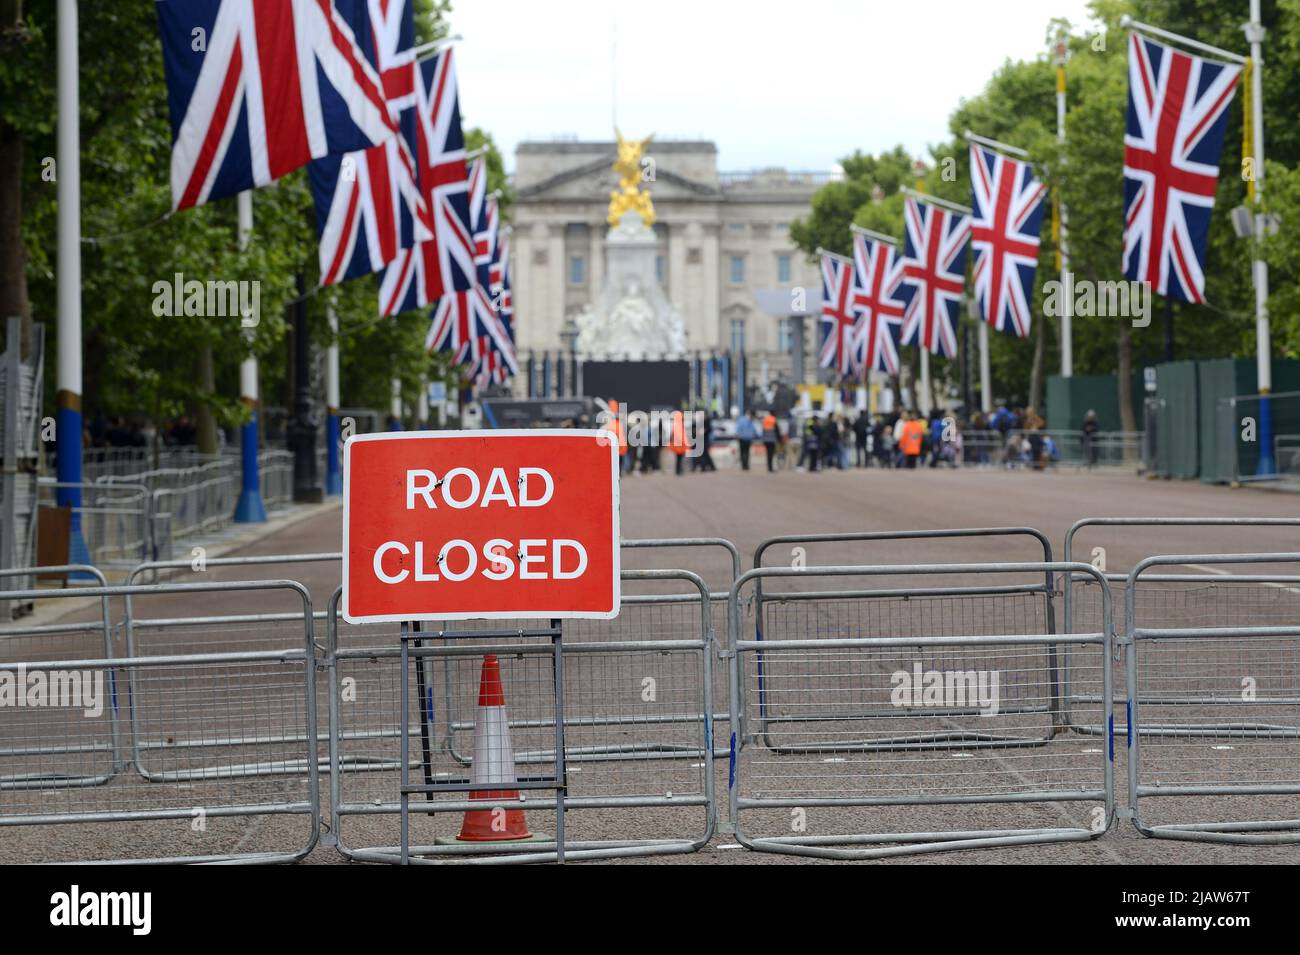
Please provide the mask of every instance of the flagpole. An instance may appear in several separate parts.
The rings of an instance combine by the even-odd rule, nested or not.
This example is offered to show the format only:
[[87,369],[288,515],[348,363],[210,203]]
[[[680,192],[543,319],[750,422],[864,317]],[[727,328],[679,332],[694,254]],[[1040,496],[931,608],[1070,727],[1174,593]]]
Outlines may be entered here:
[[427,376],[422,374],[419,380],[419,392],[417,403],[416,425],[418,429],[423,430],[428,429],[429,417],[428,382]]
[[[261,492],[258,462],[259,442],[259,369],[257,357],[250,352],[240,363],[240,396],[249,412],[249,418],[241,428],[241,491],[234,514],[234,521],[240,523],[259,523],[267,521],[267,517]],[[247,250],[253,227],[252,190],[243,190],[237,196],[237,243],[241,253]],[[252,329],[245,326],[243,331],[251,346]],[[246,319],[241,314],[241,323]]]
[[76,0],[59,0],[57,27],[57,140],[56,144],[57,238],[57,288],[56,473],[59,484],[70,485],[56,489],[57,504],[70,510],[68,562],[91,564],[81,522],[82,442],[83,433],[82,412],[83,365],[82,354],[81,263],[78,26],[78,8]]
[[989,328],[986,322],[978,321],[978,330],[979,356],[981,388],[981,411],[987,414],[992,411],[992,394],[991,373],[989,349]]
[[971,207],[947,200],[907,187],[900,187],[899,192],[922,201],[936,205],[947,210],[967,215],[974,215]]
[[409,52],[418,60],[428,55],[438,52],[456,42],[463,40],[462,36],[458,34],[438,40],[435,40],[414,48]]
[[[1127,14],[1120,19],[1120,27],[1159,37],[1218,56],[1239,64],[1244,64],[1247,58],[1239,54],[1169,31],[1133,19]],[[1258,25],[1258,0],[1252,0],[1252,24]]]
[[853,265],[854,263],[852,258],[832,252],[821,247],[817,247],[816,254],[829,257],[836,260],[849,265]]
[[[1064,148],[1066,141],[1066,81],[1065,66],[1068,55],[1068,46],[1063,36],[1056,45],[1056,91],[1057,137],[1064,159]],[[1066,379],[1073,376],[1072,336],[1072,297],[1064,294],[1061,298],[1060,322],[1061,352],[1061,376]],[[1058,186],[1056,193],[1058,216],[1057,254],[1061,288],[1068,288],[1067,277],[1070,268],[1068,245],[1068,212]]]
[[851,231],[895,247],[899,246],[899,240],[887,235],[852,223],[850,226]]
[[1252,111],[1254,175],[1254,202],[1255,208],[1253,241],[1255,250],[1252,267],[1255,288],[1257,344],[1257,388],[1261,396],[1258,427],[1259,456],[1255,476],[1273,476],[1276,472],[1271,414],[1271,357],[1270,320],[1268,312],[1268,268],[1260,253],[1260,243],[1266,231],[1266,220],[1262,205],[1262,192],[1264,180],[1264,162],[1262,48],[1265,31],[1261,23],[1261,0],[1250,0],[1250,22],[1243,27],[1251,48]]
[[342,486],[340,460],[341,419],[340,414],[341,397],[340,378],[339,329],[338,316],[332,303],[325,307],[331,338],[326,357],[326,467],[325,492],[329,497],[342,495]]
[[391,380],[390,426],[389,431],[403,431],[402,416],[402,383],[400,377],[394,376]]
[[1027,150],[996,140],[978,135],[968,129],[964,133],[964,138],[968,141],[980,144],[1001,152],[1023,158],[1029,158]]

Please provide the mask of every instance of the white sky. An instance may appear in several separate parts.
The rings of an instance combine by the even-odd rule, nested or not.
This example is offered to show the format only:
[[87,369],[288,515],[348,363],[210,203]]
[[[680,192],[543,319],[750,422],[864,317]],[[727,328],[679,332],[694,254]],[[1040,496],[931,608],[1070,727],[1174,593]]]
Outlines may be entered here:
[[465,39],[458,46],[461,109],[466,125],[482,126],[493,134],[512,170],[517,142],[569,135],[583,140],[612,138],[613,80],[617,80],[617,118],[625,135],[712,139],[718,146],[721,170],[740,170],[768,166],[825,172],[856,147],[873,153],[901,142],[914,155],[946,137],[948,117],[962,98],[977,95],[1005,59],[1029,59],[1044,48],[1047,23],[1052,16],[1066,16],[1077,30],[1088,22],[1084,0],[726,0],[453,0],[451,28]]

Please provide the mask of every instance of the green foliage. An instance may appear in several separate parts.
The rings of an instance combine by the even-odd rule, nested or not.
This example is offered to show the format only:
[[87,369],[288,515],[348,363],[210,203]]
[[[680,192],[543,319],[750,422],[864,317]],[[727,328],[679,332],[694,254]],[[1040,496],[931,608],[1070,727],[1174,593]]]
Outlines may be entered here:
[[[332,303],[338,315],[343,405],[388,410],[392,376],[401,377],[407,405],[414,407],[421,376],[460,383],[444,356],[428,356],[423,343],[429,320],[423,312],[383,320],[376,316],[377,278],[370,275],[327,290],[318,289],[316,221],[305,169],[254,192],[254,227],[248,249],[239,251],[236,236],[236,200],[231,197],[169,216],[171,131],[154,4],[79,4],[79,8],[84,372],[83,407],[88,415],[140,414],[160,419],[206,405],[225,426],[239,424],[248,414],[238,398],[238,364],[249,353],[259,357],[263,404],[292,406],[285,375],[289,359],[286,331],[302,279],[312,339],[323,346],[330,338],[325,305]],[[25,6],[21,32],[4,36],[5,55],[0,61],[0,117],[24,136],[23,234],[34,320],[45,322],[51,348],[56,344],[56,184],[42,176],[55,152],[56,17],[54,0],[36,0]],[[260,321],[250,335],[240,328],[240,319],[154,315],[155,283],[171,283],[176,272],[189,281],[260,281]],[[449,0],[416,0],[418,43],[448,35]],[[216,362],[216,391],[208,394],[199,388],[198,355],[210,346]],[[489,164],[491,188],[504,186],[504,165],[488,134],[471,130],[470,139],[491,145]],[[48,399],[53,399],[54,374],[47,374]]]
[[[980,94],[961,103],[949,121],[950,140],[933,148],[924,182],[927,193],[969,204],[969,158],[963,135],[966,130],[1027,149],[1046,183],[1059,194],[1068,209],[1071,268],[1079,280],[1109,281],[1122,279],[1123,140],[1127,97],[1127,33],[1118,27],[1122,14],[1234,51],[1249,52],[1242,30],[1247,5],[1232,10],[1213,0],[1093,0],[1091,15],[1104,29],[1076,30],[1059,17],[1047,23],[1044,52],[1033,60],[1004,63]],[[1271,268],[1270,297],[1274,354],[1300,354],[1300,294],[1294,291],[1300,267],[1300,127],[1294,122],[1296,89],[1300,89],[1300,0],[1265,1],[1261,17],[1267,30],[1264,109],[1268,164],[1263,195],[1267,209],[1281,218],[1281,232],[1264,244]],[[1182,359],[1254,354],[1254,296],[1250,268],[1253,245],[1237,238],[1230,225],[1231,209],[1247,201],[1240,165],[1243,97],[1240,92],[1230,110],[1206,264],[1206,305],[1172,302],[1175,354]],[[893,194],[911,178],[909,159],[901,147],[875,158],[856,152],[841,161],[844,178],[826,185],[813,198],[811,216],[791,226],[792,239],[810,256],[820,247],[844,254],[851,246],[850,223],[901,236],[901,198]],[[1115,318],[1075,318],[1073,329],[1075,374],[1114,373],[1117,366],[1117,338],[1138,366],[1164,359],[1164,300],[1156,295],[1150,327],[1120,329]],[[1028,399],[1034,342],[993,333],[989,344],[995,394]],[[1056,321],[1042,318],[1043,283],[1056,277],[1056,243],[1045,218],[1038,271],[1038,322],[1044,335],[1046,371],[1060,367]],[[1049,48],[1062,32],[1068,39],[1066,148],[1056,142],[1055,67]],[[873,203],[870,190],[878,182],[887,198]]]

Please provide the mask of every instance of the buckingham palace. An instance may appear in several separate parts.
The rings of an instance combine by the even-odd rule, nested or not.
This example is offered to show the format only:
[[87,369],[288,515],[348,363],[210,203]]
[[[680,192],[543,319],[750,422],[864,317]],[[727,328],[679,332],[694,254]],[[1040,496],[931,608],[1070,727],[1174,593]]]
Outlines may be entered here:
[[[821,300],[818,266],[791,243],[790,222],[808,215],[813,194],[832,174],[766,169],[743,172],[719,172],[717,146],[709,141],[650,141],[642,158],[644,187],[653,197],[654,273],[669,302],[681,316],[688,353],[743,355],[749,383],[766,376],[790,378],[794,366],[815,342],[815,321],[788,320]],[[575,348],[577,320],[596,303],[603,289],[611,190],[619,180],[611,168],[618,150],[615,142],[560,141],[520,143],[516,151],[512,246],[513,289],[520,355],[567,354]],[[805,330],[802,350],[791,332],[802,325]]]

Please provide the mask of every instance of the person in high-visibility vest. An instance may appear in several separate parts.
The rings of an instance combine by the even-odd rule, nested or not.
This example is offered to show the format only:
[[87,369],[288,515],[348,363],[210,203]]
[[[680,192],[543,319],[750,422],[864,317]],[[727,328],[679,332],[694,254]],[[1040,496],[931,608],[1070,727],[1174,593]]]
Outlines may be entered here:
[[681,476],[684,472],[684,460],[688,448],[685,435],[684,416],[682,411],[678,410],[671,413],[671,428],[669,444],[669,448],[675,456],[675,474]]
[[619,406],[617,401],[612,399],[608,402],[611,419],[609,429],[615,433],[618,443],[619,467],[620,475],[624,468],[625,457],[628,449],[626,438],[621,421],[618,416]]
[[762,441],[765,446],[768,472],[774,472],[774,462],[779,435],[777,418],[769,408],[761,421]]
[[908,413],[902,427],[898,440],[899,448],[905,459],[905,468],[915,468],[922,452],[926,428],[917,415]]

